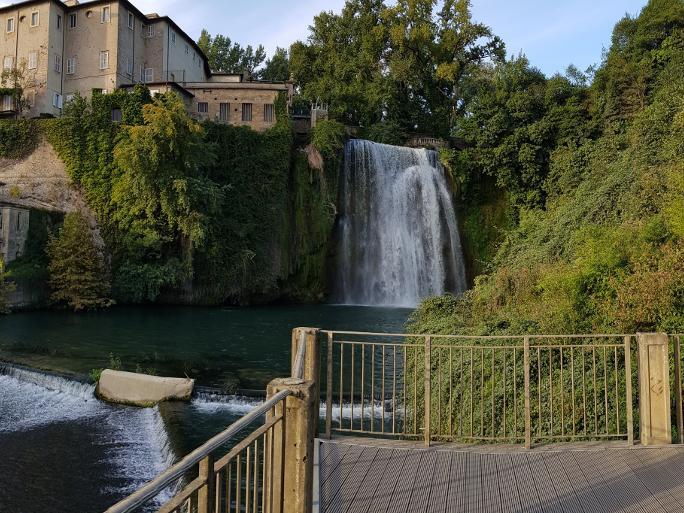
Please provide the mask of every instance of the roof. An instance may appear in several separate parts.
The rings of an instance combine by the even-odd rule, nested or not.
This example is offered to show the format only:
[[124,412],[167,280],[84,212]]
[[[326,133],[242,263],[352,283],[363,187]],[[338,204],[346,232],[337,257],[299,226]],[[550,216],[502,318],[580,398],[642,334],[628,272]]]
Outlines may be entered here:
[[107,4],[117,1],[140,18],[146,20],[146,23],[152,24],[162,22],[166,22],[177,32],[187,40],[204,61],[204,66],[207,76],[211,76],[211,71],[207,57],[196,42],[168,16],[159,16],[149,17],[143,13],[128,0],[91,0],[75,5],[70,6],[66,5],[60,0],[26,0],[3,7],[0,7],[0,13],[14,10],[32,5],[52,2],[58,5],[66,11],[74,11],[86,7]]
[[[187,89],[183,87],[176,82],[168,81],[164,81],[162,82],[151,82],[142,84],[149,89],[153,89],[156,85],[156,87],[166,86],[177,90],[183,94],[190,97],[194,97],[194,94]],[[126,89],[133,88],[139,84],[127,84],[120,87]]]

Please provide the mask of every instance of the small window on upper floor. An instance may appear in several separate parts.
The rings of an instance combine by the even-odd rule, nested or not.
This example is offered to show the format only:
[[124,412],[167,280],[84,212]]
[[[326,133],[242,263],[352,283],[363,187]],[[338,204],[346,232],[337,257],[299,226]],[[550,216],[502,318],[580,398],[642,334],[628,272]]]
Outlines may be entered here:
[[7,23],[6,28],[7,33],[15,32],[14,31],[14,18],[12,17],[7,19]]
[[38,10],[31,13],[30,24],[30,26],[33,27],[39,26],[40,19]]
[[28,56],[28,69],[31,70],[36,69],[37,67],[38,56],[37,52],[30,52]]
[[58,14],[57,17],[56,22],[56,26],[57,30],[60,30],[62,25],[62,16]]
[[127,25],[129,29],[133,30],[134,28],[134,16],[133,14],[129,12],[127,17],[128,23]]
[[11,56],[5,56],[3,60],[3,69],[5,70],[9,70],[13,69],[14,65],[14,58]]
[[142,28],[142,37],[152,38],[155,34],[154,26],[152,25],[144,25],[143,23]]
[[100,63],[100,69],[105,69],[109,68],[109,52],[107,51],[101,51],[100,54],[99,65]]
[[274,120],[274,105],[272,104],[265,104],[264,107],[264,122],[273,122]]
[[146,83],[152,83],[154,80],[154,69],[152,68],[145,68],[144,71],[143,82]]
[[176,45],[176,34],[173,32],[171,32],[171,40],[172,44]]
[[189,54],[189,47],[186,43],[185,46],[185,54]]
[[70,13],[69,16],[68,20],[68,24],[69,28],[75,28],[77,25],[77,13]]
[[62,64],[61,55],[55,53],[54,58],[54,71],[58,73],[61,73]]
[[198,102],[197,106],[198,110],[198,113],[208,113],[208,102]]
[[66,65],[66,74],[70,75],[75,73],[76,69],[76,57],[70,57],[72,58],[67,58]]
[[101,12],[101,23],[108,23],[110,22],[111,14],[111,10],[110,6],[103,6]]

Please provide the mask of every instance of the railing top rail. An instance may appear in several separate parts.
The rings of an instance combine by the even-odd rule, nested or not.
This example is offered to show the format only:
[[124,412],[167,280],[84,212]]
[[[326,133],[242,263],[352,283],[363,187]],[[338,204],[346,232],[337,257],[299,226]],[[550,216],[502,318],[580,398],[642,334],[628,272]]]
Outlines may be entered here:
[[583,338],[622,338],[628,336],[633,337],[635,334],[573,334],[551,335],[534,334],[524,335],[454,335],[432,334],[389,333],[346,331],[326,330],[321,330],[321,333],[335,335],[353,335],[362,336],[385,337],[424,338],[429,337],[433,339],[440,338],[463,339],[492,340],[523,340],[526,338],[531,339],[560,339]]
[[107,509],[105,513],[129,513],[143,505],[150,499],[154,497],[182,476],[188,470],[215,450],[235,436],[242,430],[260,418],[278,403],[292,394],[291,390],[283,390],[238,420],[230,426],[187,455],[178,462],[120,502]]

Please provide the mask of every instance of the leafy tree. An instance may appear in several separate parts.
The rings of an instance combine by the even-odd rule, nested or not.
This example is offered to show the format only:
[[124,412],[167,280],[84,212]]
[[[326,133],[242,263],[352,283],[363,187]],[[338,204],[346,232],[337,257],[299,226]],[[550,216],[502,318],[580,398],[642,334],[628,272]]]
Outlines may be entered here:
[[86,218],[80,213],[76,212],[67,214],[57,236],[50,236],[47,247],[49,259],[48,269],[50,274],[49,283],[52,291],[50,299],[59,304],[65,304],[76,311],[87,309],[92,309],[109,306],[112,302],[108,297],[110,288],[107,278],[101,250],[96,246]]
[[4,261],[0,257],[0,314],[9,313],[8,296],[15,288],[14,284],[9,281],[9,273],[5,271]]
[[230,38],[219,34],[213,36],[204,28],[197,43],[208,59],[210,67],[214,72],[227,73],[241,73],[246,72],[253,75],[257,69],[264,61],[267,55],[262,44],[254,48],[250,45],[243,47],[238,43],[232,42]]
[[258,78],[261,80],[276,82],[288,81],[290,79],[289,62],[289,55],[287,50],[283,48],[277,47],[273,56],[265,62],[264,68],[258,72]]

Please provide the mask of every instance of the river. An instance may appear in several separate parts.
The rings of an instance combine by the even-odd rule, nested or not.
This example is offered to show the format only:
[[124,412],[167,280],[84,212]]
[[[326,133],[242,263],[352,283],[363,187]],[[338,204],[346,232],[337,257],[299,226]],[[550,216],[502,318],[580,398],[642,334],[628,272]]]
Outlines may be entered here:
[[[93,386],[79,381],[6,366],[0,378],[0,513],[28,513],[49,511],[53,513],[99,512],[155,475],[173,461],[223,429],[252,408],[260,399],[229,395],[219,400],[199,396],[189,403],[168,403],[148,410],[103,404],[93,397]],[[237,389],[262,390],[270,379],[289,374],[290,333],[294,326],[308,326],[342,330],[400,331],[410,313],[408,309],[317,305],[246,308],[152,307],[118,307],[103,311],[77,314],[64,311],[23,312],[0,318],[0,358],[34,368],[86,375],[92,370],[120,363],[124,370],[152,371],[161,375],[196,377],[198,384],[223,388],[233,392]]]

